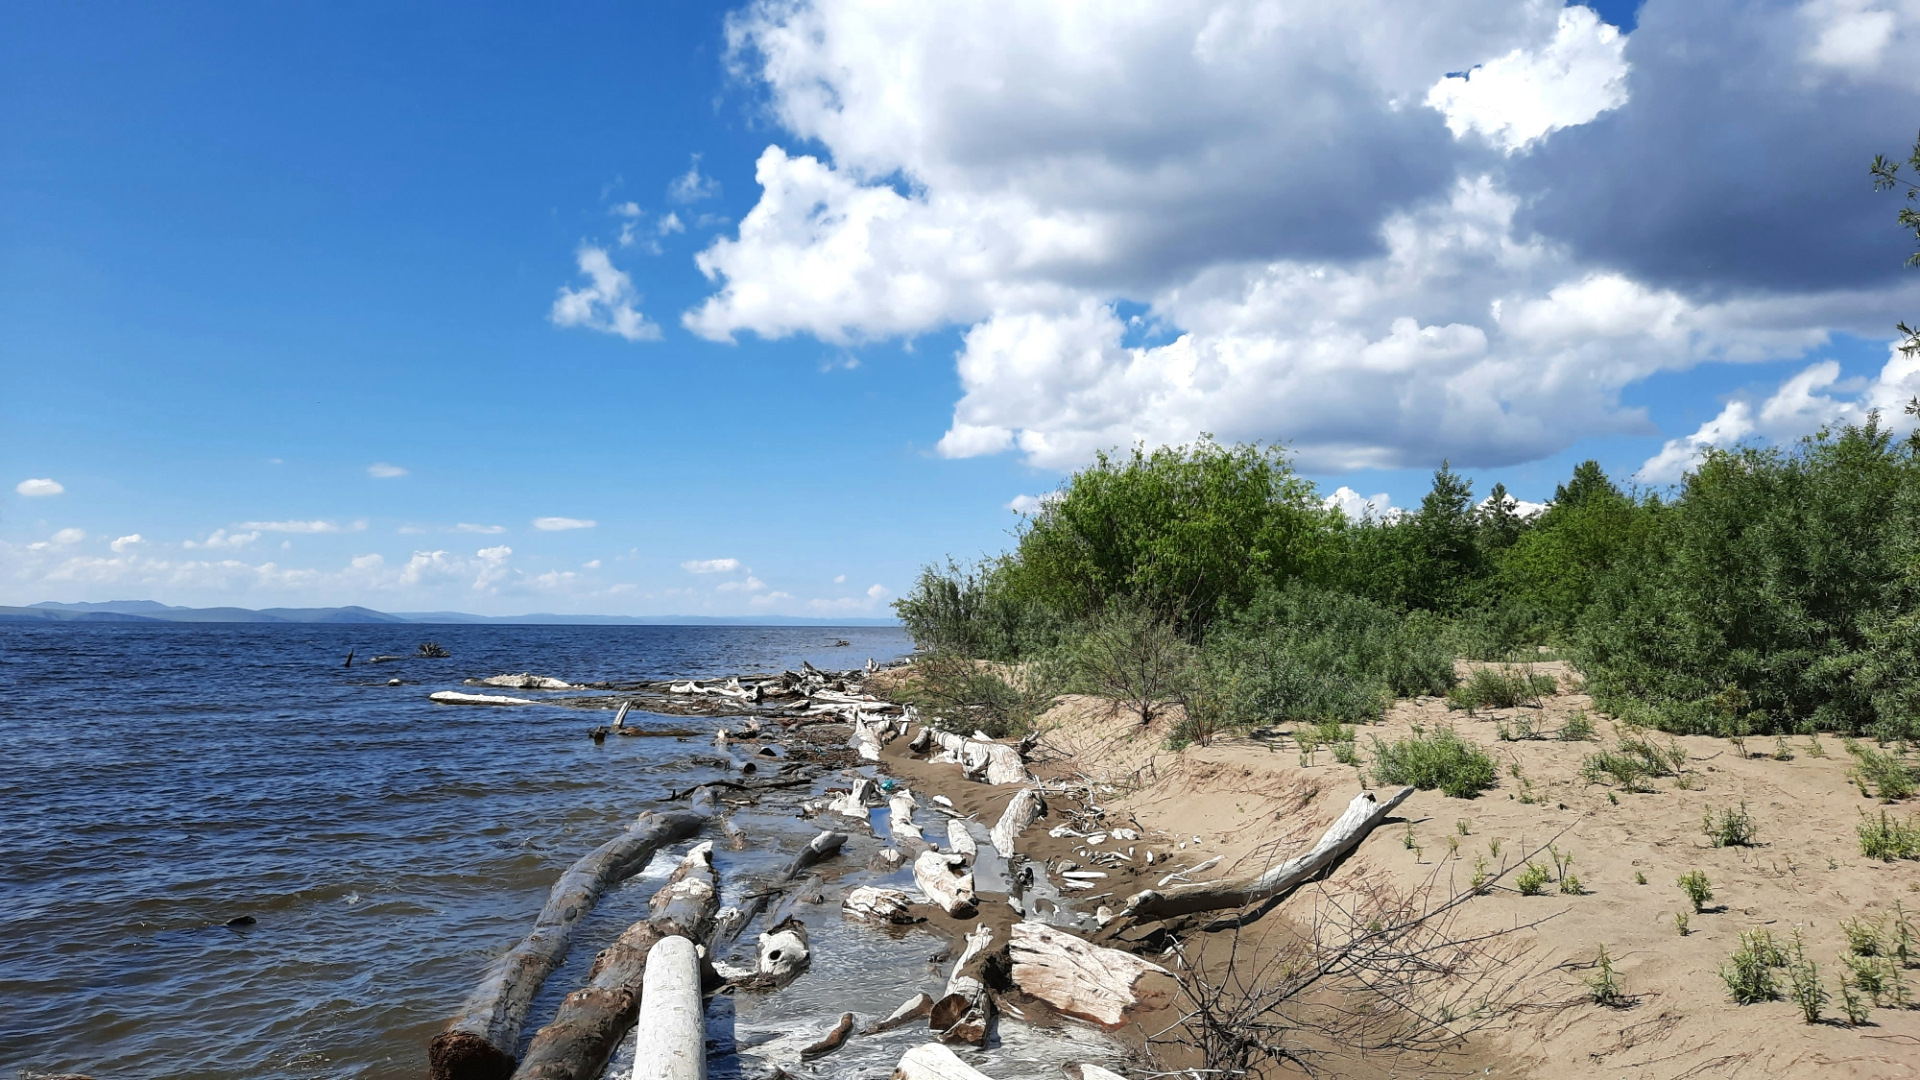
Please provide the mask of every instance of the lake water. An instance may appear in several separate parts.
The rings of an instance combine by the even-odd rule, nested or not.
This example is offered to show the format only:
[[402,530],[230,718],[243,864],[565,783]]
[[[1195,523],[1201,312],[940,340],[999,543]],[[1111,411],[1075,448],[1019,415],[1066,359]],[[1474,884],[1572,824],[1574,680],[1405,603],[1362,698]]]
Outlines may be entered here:
[[[76,1071],[100,1077],[396,1077],[424,1075],[425,1049],[490,959],[525,933],[559,872],[674,788],[719,774],[686,758],[711,749],[707,739],[587,739],[606,714],[545,705],[497,709],[432,706],[426,695],[472,677],[525,670],[578,682],[779,670],[806,661],[841,669],[902,655],[910,644],[898,628],[130,625],[0,625],[0,1066],[0,1073]],[[737,1004],[741,1027],[795,1025],[828,1009],[884,1013],[913,990],[940,985],[924,961],[932,939],[837,938],[823,926],[815,970],[782,995]],[[641,915],[666,862],[603,899],[547,988],[528,1034],[584,976],[594,952]],[[819,824],[740,815],[747,832],[790,850]],[[452,658],[342,667],[345,654],[407,653],[432,637]],[[811,1070],[817,1075],[884,1075],[882,1048]],[[719,851],[722,879],[738,884],[749,856]],[[905,956],[915,957],[911,984],[874,976]],[[634,718],[708,731],[716,720]],[[880,950],[830,963],[837,940],[846,952]],[[244,930],[223,925],[244,914],[258,921]]]

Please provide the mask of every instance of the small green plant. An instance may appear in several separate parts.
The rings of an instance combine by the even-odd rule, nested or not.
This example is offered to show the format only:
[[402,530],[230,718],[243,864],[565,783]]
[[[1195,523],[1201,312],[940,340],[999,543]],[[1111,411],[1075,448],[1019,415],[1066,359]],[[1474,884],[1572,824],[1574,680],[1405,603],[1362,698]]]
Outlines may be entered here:
[[1717,815],[1710,807],[1703,820],[1703,830],[1715,847],[1742,846],[1753,846],[1757,839],[1757,830],[1744,801],[1737,808],[1723,808]]
[[1458,858],[1459,854],[1459,837],[1450,835],[1447,838],[1449,849],[1449,856],[1453,858]]
[[1469,885],[1475,894],[1483,895],[1487,890],[1490,876],[1488,872],[1488,864],[1485,856],[1477,856],[1473,874]]
[[1559,891],[1566,895],[1584,895],[1585,891],[1583,884],[1577,874],[1569,872],[1561,876],[1559,884]]
[[1915,928],[1901,904],[1896,900],[1891,913],[1892,929],[1892,941],[1891,956],[1900,967],[1912,967],[1920,956],[1920,935],[1916,935]]
[[1839,957],[1848,972],[1842,977],[1867,995],[1877,1004],[1885,997],[1890,997],[1893,983],[1898,980],[1898,971],[1891,962],[1883,958],[1843,954]]
[[1530,805],[1538,803],[1540,798],[1533,788],[1531,780],[1522,778],[1520,784],[1520,790],[1517,797],[1519,803]]
[[1776,999],[1780,995],[1773,969],[1782,965],[1773,962],[1781,957],[1765,930],[1742,933],[1740,946],[1720,969],[1720,974],[1733,1000],[1742,1006]]
[[1666,747],[1660,747],[1634,729],[1617,732],[1616,748],[1589,755],[1582,761],[1582,779],[1588,783],[1610,782],[1624,791],[1648,791],[1651,778],[1671,775],[1680,776],[1686,760],[1685,751],[1674,740]]
[[1920,821],[1910,815],[1905,823],[1891,817],[1887,811],[1881,810],[1877,818],[1863,816],[1857,828],[1861,853],[1867,857],[1889,862],[1899,859],[1920,859]]
[[1471,823],[1469,819],[1456,819],[1455,827],[1457,832],[1460,837],[1465,837],[1470,835],[1471,831]]
[[1645,885],[1649,883],[1643,871],[1635,871],[1634,878],[1637,885]]
[[1491,756],[1475,744],[1460,737],[1451,728],[1440,728],[1429,734],[1417,734],[1389,745],[1374,737],[1374,777],[1380,784],[1408,784],[1422,790],[1439,789],[1452,798],[1471,798],[1496,783],[1496,766]]
[[1784,733],[1776,737],[1776,746],[1773,755],[1774,760],[1781,761],[1791,761],[1795,756]]
[[1807,753],[1813,758],[1824,758],[1826,754],[1824,746],[1819,739],[1817,732],[1809,734]]
[[1599,946],[1598,954],[1591,973],[1585,980],[1592,1001],[1596,1004],[1608,1007],[1617,1007],[1627,1004],[1607,948],[1604,943]]
[[1819,976],[1817,964],[1805,955],[1800,933],[1796,929],[1789,962],[1785,965],[1788,975],[1791,998],[1801,1010],[1806,1024],[1820,1023],[1830,996]]
[[1843,975],[1839,982],[1842,1009],[1849,1026],[1857,1027],[1867,1022],[1869,1011],[1867,1004],[1860,991],[1864,989],[1856,979]]
[[1499,857],[1501,846],[1501,840],[1498,838],[1489,839],[1489,852],[1494,857]]
[[1403,847],[1409,850],[1413,850],[1417,845],[1417,841],[1411,821],[1406,825],[1406,829],[1403,839]]
[[1679,877],[1678,884],[1692,904],[1695,913],[1704,912],[1706,903],[1715,898],[1707,874],[1698,870],[1690,870]]
[[1619,801],[1617,793],[1609,790],[1607,797],[1610,804],[1615,805],[1619,805]]
[[1857,957],[1877,957],[1884,954],[1885,917],[1879,920],[1870,921],[1857,917],[1846,919],[1841,924],[1842,931],[1847,940],[1849,952]]
[[1567,719],[1560,732],[1560,740],[1568,742],[1580,742],[1593,740],[1595,732],[1594,724],[1583,709]]
[[1354,740],[1349,739],[1335,742],[1332,746],[1332,753],[1336,762],[1349,766],[1358,767],[1359,763],[1356,744]]
[[1527,896],[1535,896],[1542,895],[1551,878],[1550,872],[1543,866],[1530,859],[1516,879],[1516,886],[1521,894]]
[[1891,802],[1905,799],[1914,795],[1916,784],[1914,771],[1898,754],[1876,750],[1849,739],[1845,747],[1856,760],[1850,774],[1865,795],[1871,787],[1882,801]]
[[1446,703],[1449,709],[1467,711],[1471,716],[1479,709],[1498,709],[1538,703],[1540,698],[1555,693],[1559,686],[1553,677],[1517,668],[1479,668],[1465,680],[1447,692]]
[[1690,917],[1687,912],[1682,911],[1674,913],[1674,920],[1676,928],[1680,936],[1684,937],[1690,935]]

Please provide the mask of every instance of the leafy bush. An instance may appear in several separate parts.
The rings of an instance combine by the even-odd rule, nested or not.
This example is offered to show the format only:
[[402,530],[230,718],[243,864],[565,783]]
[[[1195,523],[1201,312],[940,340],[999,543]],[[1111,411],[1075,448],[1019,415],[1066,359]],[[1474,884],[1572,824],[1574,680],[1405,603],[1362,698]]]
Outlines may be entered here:
[[963,733],[980,730],[995,738],[1017,737],[1031,731],[1038,716],[1052,706],[1063,685],[1059,662],[1043,658],[1016,665],[996,665],[947,652],[920,657],[911,669],[912,675],[897,695],[923,712],[932,726]]
[[1805,1022],[1809,1024],[1816,1024],[1821,1021],[1824,1009],[1831,997],[1819,977],[1817,964],[1805,956],[1799,933],[1796,929],[1790,962],[1786,965],[1789,979],[1791,997],[1800,1008]]
[[1516,878],[1516,886],[1522,895],[1531,896],[1543,895],[1546,885],[1552,879],[1549,872],[1544,866],[1529,860]]
[[1723,808],[1716,814],[1710,807],[1703,818],[1703,830],[1714,847],[1743,846],[1753,846],[1757,841],[1757,830],[1744,802],[1737,808]]
[[1514,668],[1478,668],[1465,681],[1447,693],[1447,706],[1451,709],[1464,709],[1470,713],[1481,708],[1497,709],[1517,707],[1524,704],[1537,704],[1541,696],[1554,694],[1558,684],[1552,676]]
[[1008,560],[999,557],[966,567],[950,560],[943,566],[924,566],[912,590],[892,604],[903,625],[921,651],[1004,661],[1055,650],[1067,628],[1065,620],[1040,603],[1015,595],[1009,584]]
[[1650,778],[1677,774],[1686,761],[1685,750],[1672,740],[1667,747],[1658,747],[1647,738],[1632,732],[1619,735],[1615,749],[1590,755],[1582,760],[1582,779],[1588,783],[1611,782],[1624,790],[1635,791],[1646,790]]
[[1915,792],[1915,772],[1899,755],[1879,751],[1849,739],[1845,747],[1856,758],[1851,774],[1865,792],[1870,786],[1881,800],[1890,802],[1910,798]]
[[1373,772],[1377,782],[1383,784],[1408,784],[1422,790],[1441,789],[1448,797],[1471,798],[1496,783],[1497,769],[1492,757],[1475,744],[1460,737],[1450,728],[1440,728],[1429,734],[1421,733],[1388,745],[1375,736],[1373,740],[1375,761]]
[[1592,720],[1582,711],[1574,714],[1567,719],[1560,732],[1560,737],[1564,742],[1589,741],[1594,738],[1595,730]]
[[1786,966],[1786,960],[1766,930],[1754,930],[1742,934],[1740,947],[1720,970],[1720,974],[1736,1004],[1745,1005],[1774,1000],[1779,997],[1779,989],[1774,973],[1774,969]]
[[1628,1002],[1621,988],[1608,951],[1604,943],[1599,948],[1593,971],[1585,980],[1592,1002],[1601,1006],[1618,1007]]
[[1911,816],[1904,823],[1893,818],[1883,809],[1876,819],[1863,816],[1857,830],[1862,856],[1890,862],[1899,859],[1920,859],[1920,822]]
[[1118,606],[1102,614],[1072,645],[1070,654],[1080,685],[1112,700],[1138,717],[1141,726],[1149,726],[1160,708],[1187,688],[1193,654],[1191,647],[1176,633],[1172,625],[1143,608]]
[[1695,913],[1704,912],[1706,903],[1715,898],[1707,875],[1698,870],[1691,870],[1681,875],[1677,883],[1692,904]]

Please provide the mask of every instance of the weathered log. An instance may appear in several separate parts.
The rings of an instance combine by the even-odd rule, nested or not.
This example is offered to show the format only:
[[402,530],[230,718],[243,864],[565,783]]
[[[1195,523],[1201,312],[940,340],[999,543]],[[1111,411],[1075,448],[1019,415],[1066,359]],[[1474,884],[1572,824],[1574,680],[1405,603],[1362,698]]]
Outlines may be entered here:
[[1126,1080],[1126,1078],[1101,1066],[1089,1063],[1081,1063],[1079,1067],[1080,1071],[1080,1080]]
[[903,839],[924,843],[924,837],[918,825],[914,822],[913,817],[917,802],[909,790],[901,789],[894,794],[889,801],[889,829],[896,841]]
[[706,1080],[705,1030],[699,959],[693,942],[684,937],[670,936],[657,943],[647,960],[637,1027],[633,1080]]
[[1019,753],[1014,747],[999,743],[973,741],[968,744],[974,760],[979,762],[977,776],[990,785],[1000,785],[1031,782],[1032,778],[1027,771]]
[[513,1076],[515,1080],[590,1080],[601,1075],[615,1048],[634,1024],[649,953],[668,934],[649,921],[636,922],[595,959],[587,987],[569,994],[562,1002],[554,1020],[536,1033]]
[[606,888],[642,870],[660,847],[694,834],[708,818],[697,812],[644,813],[624,833],[575,862],[556,883],[530,934],[494,961],[479,984],[428,1050],[431,1080],[500,1080],[512,1074],[519,1037],[534,999],[544,981],[565,957],[573,933]]
[[810,967],[810,941],[804,924],[795,919],[788,918],[759,936],[756,963],[756,972],[765,988],[777,988],[791,982]]
[[951,1049],[940,1043],[928,1043],[912,1048],[903,1056],[892,1075],[893,1080],[993,1080],[960,1059]]
[[966,822],[959,818],[950,818],[947,823],[948,845],[951,852],[971,859],[977,855],[977,844],[967,827]]
[[948,914],[958,916],[970,915],[978,908],[972,872],[961,872],[967,863],[964,858],[933,850],[921,852],[913,864],[913,875],[916,886]]
[[678,933],[696,941],[704,941],[711,932],[718,907],[718,879],[712,860],[712,841],[706,841],[697,845],[687,853],[669,878],[668,883],[651,898],[649,906],[652,921],[668,932]]
[[931,728],[922,727],[909,744],[909,749],[916,754],[925,754],[933,744],[933,732]]
[[[1173,1000],[1172,976],[1167,970],[1127,952],[1097,946],[1051,926],[1024,922],[1013,925],[1010,949],[1013,981],[1020,989],[1063,1013],[1114,1031],[1132,1020],[1137,1012],[1163,1008]],[[1149,979],[1155,974],[1169,977],[1165,980]]]
[[985,1046],[988,1040],[994,1017],[994,1004],[984,980],[984,970],[993,936],[992,927],[982,924],[966,937],[966,947],[950,975],[943,996],[933,1005],[929,1015],[930,1027],[943,1042]]
[[1176,885],[1165,891],[1146,890],[1131,896],[1121,914],[1136,920],[1157,919],[1247,905],[1281,895],[1326,870],[1357,845],[1389,813],[1414,792],[1413,787],[1404,788],[1383,803],[1369,790],[1356,795],[1344,813],[1332,824],[1311,850],[1252,877]]
[[534,675],[529,673],[505,674],[478,679],[465,680],[466,685],[486,686],[525,690],[568,690],[576,687],[560,679]]
[[537,704],[530,699],[519,698],[502,695],[474,694],[452,691],[440,691],[429,694],[429,700],[435,704],[452,705],[471,705],[494,706],[525,705]]
[[934,1002],[932,996],[924,992],[920,992],[897,1008],[884,1019],[868,1027],[863,1033],[870,1035],[892,1030],[928,1016]]
[[802,1060],[811,1060],[828,1054],[842,1046],[852,1034],[854,1026],[854,1014],[849,1012],[843,1015],[832,1030],[827,1033],[822,1039],[802,1049],[799,1054]]
[[851,891],[843,902],[843,910],[854,916],[897,924],[905,924],[919,921],[918,917],[912,914],[910,899],[905,892],[869,886],[861,886]]
[[1015,794],[998,821],[991,830],[991,842],[1004,858],[1011,858],[1015,853],[1017,837],[1031,824],[1046,814],[1047,808],[1044,800],[1037,788],[1026,788]]
[[771,897],[813,866],[837,854],[849,838],[847,834],[828,830],[820,832],[804,846],[780,873],[757,890],[727,925],[716,930],[712,944],[718,944],[735,939],[750,921],[765,909]]
[[623,700],[612,723],[611,727],[615,729],[620,729],[624,727],[624,720],[630,709],[632,704],[631,700]]

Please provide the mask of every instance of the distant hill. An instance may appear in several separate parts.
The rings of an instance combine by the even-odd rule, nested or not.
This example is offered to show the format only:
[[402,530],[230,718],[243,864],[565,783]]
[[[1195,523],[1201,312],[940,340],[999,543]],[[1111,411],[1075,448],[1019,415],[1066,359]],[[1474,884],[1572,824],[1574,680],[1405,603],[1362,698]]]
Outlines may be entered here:
[[0,606],[0,622],[92,622],[135,623],[156,622],[324,624],[500,624],[541,625],[782,625],[805,626],[894,626],[898,620],[875,618],[812,618],[788,616],[618,616],[539,614],[512,616],[485,616],[456,612],[386,613],[358,606],[322,608],[273,608],[257,610],[232,607],[189,608],[142,600],[81,603],[42,602],[26,607]]

